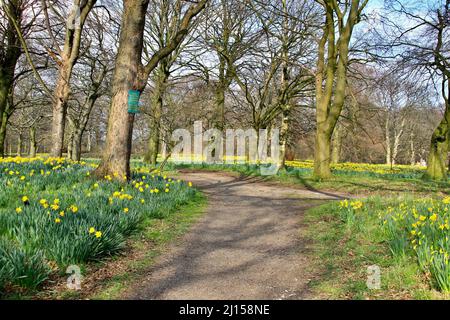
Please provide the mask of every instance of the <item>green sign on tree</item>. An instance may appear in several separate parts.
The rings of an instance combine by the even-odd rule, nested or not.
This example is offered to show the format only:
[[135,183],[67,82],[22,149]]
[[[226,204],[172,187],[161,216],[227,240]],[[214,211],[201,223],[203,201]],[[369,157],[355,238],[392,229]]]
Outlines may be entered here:
[[139,109],[140,91],[134,90],[129,90],[128,99],[128,113],[135,114],[139,113],[140,110]]

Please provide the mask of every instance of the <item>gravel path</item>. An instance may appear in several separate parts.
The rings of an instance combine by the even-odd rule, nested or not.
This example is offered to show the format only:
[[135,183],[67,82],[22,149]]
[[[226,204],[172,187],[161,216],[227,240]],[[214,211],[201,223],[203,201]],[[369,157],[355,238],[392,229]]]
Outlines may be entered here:
[[265,183],[256,178],[241,178],[222,173],[208,172],[187,172],[182,174],[182,180],[191,181],[207,195],[209,202],[206,214],[182,239],[173,245],[157,259],[156,263],[149,269],[146,277],[126,294],[125,299],[308,299],[310,295],[307,284],[315,275],[307,260],[308,242],[302,238],[302,218],[305,210],[326,200],[339,198],[338,195],[318,192]]

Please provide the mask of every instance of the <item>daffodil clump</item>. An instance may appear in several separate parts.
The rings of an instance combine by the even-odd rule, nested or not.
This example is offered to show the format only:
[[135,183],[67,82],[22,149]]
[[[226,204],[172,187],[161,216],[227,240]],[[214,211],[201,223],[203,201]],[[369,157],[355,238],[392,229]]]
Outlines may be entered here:
[[339,211],[341,219],[342,220],[346,223],[348,227],[350,227],[354,226],[355,222],[357,222],[358,216],[361,216],[363,209],[364,206],[362,201],[358,200],[348,200],[346,199],[339,202]]
[[413,198],[385,199],[378,197],[372,197],[362,201],[345,199],[332,205],[333,209],[342,222],[347,226],[350,233],[357,232],[369,232],[381,243],[387,243],[392,254],[399,261],[404,260],[399,258],[411,257],[417,260],[418,265],[425,275],[428,275],[432,286],[444,292],[450,292],[450,243],[449,239],[450,233],[450,197],[436,199],[430,198]]
[[[360,163],[353,163],[347,162],[345,163],[341,163],[331,164],[332,170],[336,173],[344,175],[353,175],[362,173],[374,176],[392,176],[398,178],[417,178],[424,174],[426,167],[421,166],[401,165],[374,164]],[[286,165],[292,168],[309,171],[313,169],[314,165],[312,161],[297,161],[286,161]]]
[[450,269],[449,262],[450,244],[449,239],[450,231],[450,226],[449,222],[450,216],[450,196],[443,199],[420,199],[402,202],[397,206],[388,207],[386,211],[379,213],[379,217],[388,235],[390,246],[394,254],[401,255],[410,253],[415,255],[422,270],[426,273],[431,275],[433,279],[433,283],[440,289],[444,291],[450,291]]
[[6,158],[0,160],[0,296],[5,287],[14,287],[37,288],[53,272],[64,272],[67,265],[80,264],[93,260],[97,260],[115,253],[124,247],[127,237],[138,229],[143,218],[147,217],[161,219],[172,213],[176,207],[189,201],[194,196],[195,191],[190,184],[169,178],[158,173],[152,173],[147,169],[141,168],[134,173],[130,182],[108,176],[101,180],[95,180],[90,173],[95,164],[83,162],[77,163],[64,159],[48,158]]

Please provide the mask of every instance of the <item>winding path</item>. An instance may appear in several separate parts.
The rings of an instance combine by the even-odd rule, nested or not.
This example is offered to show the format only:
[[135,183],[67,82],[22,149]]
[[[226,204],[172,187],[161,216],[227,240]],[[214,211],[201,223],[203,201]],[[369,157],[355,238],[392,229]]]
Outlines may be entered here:
[[127,293],[125,299],[308,299],[310,295],[308,283],[315,275],[307,258],[308,242],[302,238],[302,220],[304,211],[329,199],[338,199],[338,195],[264,183],[257,178],[243,178],[216,172],[187,172],[182,174],[182,180],[191,181],[207,195],[209,202],[206,213],[181,240],[174,244],[158,258],[154,265],[149,269],[145,278]]

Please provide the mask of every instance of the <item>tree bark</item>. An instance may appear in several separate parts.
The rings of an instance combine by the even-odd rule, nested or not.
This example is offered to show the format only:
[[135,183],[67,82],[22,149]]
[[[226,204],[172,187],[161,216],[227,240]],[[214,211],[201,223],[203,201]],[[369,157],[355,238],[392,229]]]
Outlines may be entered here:
[[72,66],[68,65],[61,67],[54,95],[55,95],[55,102],[52,109],[53,110],[52,127],[52,140],[51,155],[54,157],[62,157],[63,150],[64,144],[64,138],[66,117],[67,111],[67,104],[70,94],[70,89],[69,82],[71,77],[72,71]]
[[18,134],[17,149],[17,153],[16,153],[18,157],[21,157],[22,155],[22,134],[20,131]]
[[29,157],[31,158],[35,158],[36,156],[37,150],[36,133],[36,129],[35,127],[31,127],[29,132],[30,138],[30,142]]
[[392,154],[392,164],[395,165],[397,161],[398,150],[400,145],[400,140],[403,134],[404,130],[405,122],[405,118],[403,118],[399,130],[395,132],[393,149]]
[[151,107],[152,113],[149,124],[150,130],[150,134],[148,148],[147,152],[144,159],[146,162],[154,166],[155,166],[157,162],[157,158],[160,147],[161,125],[161,119],[162,115],[163,107],[164,96],[166,91],[169,74],[164,64],[161,64],[158,70],[156,77],[156,85],[151,100]]
[[78,162],[81,160],[82,150],[82,137],[83,137],[82,133],[78,130],[74,133],[72,140],[72,150],[71,159]]
[[385,126],[385,151],[386,163],[387,165],[391,165],[392,161],[391,139],[390,138],[390,118],[389,111],[385,111],[387,112],[387,114]]
[[76,130],[74,129],[74,125],[72,122],[72,132],[71,132],[68,140],[67,151],[67,159],[72,159],[73,147],[73,137],[74,135],[73,130]]
[[82,142],[83,136],[85,131],[92,111],[98,98],[97,92],[96,91],[100,84],[96,84],[94,87],[94,93],[90,94],[82,109],[80,117],[77,121],[73,121],[73,132],[70,140],[71,150],[70,159],[78,162],[81,160],[82,150]]
[[[75,10],[76,5],[80,5],[80,0],[74,0],[73,7],[68,17],[67,22],[64,47],[62,51],[60,60],[58,60],[59,70],[58,78],[54,94],[52,129],[52,140],[51,155],[55,157],[62,157],[64,142],[65,126],[68,100],[70,96],[70,82],[73,68],[77,61],[79,56],[81,43],[82,32],[85,21],[95,4],[97,0],[87,0],[79,9],[79,11]],[[74,20],[78,22],[78,26],[72,26]]]
[[92,150],[92,138],[91,131],[88,131],[87,138],[87,150],[89,154]]
[[314,166],[314,174],[317,178],[326,179],[331,177],[331,170],[330,166],[331,160],[331,134],[325,129],[323,124],[318,126],[316,133],[315,147]]
[[411,129],[410,138],[410,162],[411,166],[415,165],[416,163],[416,156],[414,140],[414,133],[413,129]]
[[[2,136],[3,142],[0,140],[0,157],[4,157],[4,138],[5,140],[7,125],[3,126],[3,121],[9,117],[5,114],[9,101],[9,95],[12,93],[16,66],[21,54],[21,49],[19,37],[18,37],[12,20],[8,18],[8,20],[5,32],[7,37],[7,42],[6,47],[0,49],[0,126],[2,129]],[[20,29],[22,18],[23,9],[21,0],[9,0],[5,5]]]
[[219,77],[218,82],[216,86],[215,91],[216,106],[218,115],[215,126],[218,129],[222,131],[225,129],[225,93],[228,88],[230,84],[229,76],[229,72],[226,72],[226,61],[223,57],[219,55]]
[[342,125],[338,124],[334,132],[332,142],[332,146],[331,163],[336,164],[340,162],[341,151],[342,147],[342,129],[343,131]]
[[112,92],[112,99],[108,124],[108,131],[106,143],[106,148],[100,165],[96,171],[96,175],[102,177],[109,175],[130,178],[130,162],[132,143],[132,137],[134,114],[129,114],[127,109],[128,93],[129,90],[143,90],[143,85],[138,83],[141,72],[140,67],[143,45],[143,40],[145,21],[145,16],[148,6],[149,0],[124,0],[124,11],[122,19],[122,27],[120,37],[120,43],[116,60]]
[[6,134],[8,119],[8,113],[6,112],[3,113],[1,124],[0,127],[0,157],[4,157],[5,156],[6,144],[5,146],[6,140]]
[[446,167],[447,163],[447,156],[449,148],[450,134],[450,114],[449,105],[450,104],[446,103],[446,108],[444,116],[441,122],[434,132],[431,139],[430,151],[428,159],[428,164],[426,173],[423,177],[435,180],[447,180],[447,171]]
[[6,133],[6,122],[4,122],[6,119],[6,111],[5,113],[8,97],[9,89],[10,85],[4,80],[1,79],[4,78],[1,74],[2,72],[0,66],[0,127],[5,130],[2,130],[3,145],[2,143],[0,146],[0,157],[4,157],[4,140]]
[[280,131],[280,169],[284,169],[286,165],[286,156],[288,140],[289,129],[290,119],[290,110],[289,106],[288,106],[284,108],[282,115],[282,121]]

